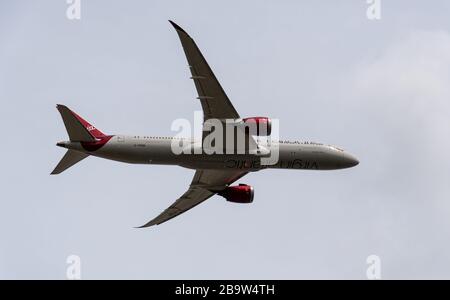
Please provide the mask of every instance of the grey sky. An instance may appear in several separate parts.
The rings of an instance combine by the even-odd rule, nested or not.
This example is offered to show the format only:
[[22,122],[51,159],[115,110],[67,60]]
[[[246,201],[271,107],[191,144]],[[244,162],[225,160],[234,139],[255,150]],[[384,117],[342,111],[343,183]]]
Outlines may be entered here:
[[[0,6],[0,98],[2,106],[3,149],[1,158],[2,206],[0,210],[0,278],[65,278],[67,255],[74,254],[81,256],[82,278],[217,279],[248,279],[365,278],[367,256],[375,254],[381,257],[382,278],[450,278],[450,161],[448,157],[450,129],[450,1],[382,1],[382,19],[370,22],[366,17],[367,1],[264,1],[126,1],[81,1],[81,21],[69,21],[66,17],[66,1],[31,1],[1,1]],[[194,171],[175,167],[126,165],[90,157],[59,176],[48,175],[64,153],[55,143],[68,137],[54,104],[66,104],[106,133],[171,135],[170,124],[176,118],[193,119],[193,112],[200,108],[179,39],[167,19],[174,20],[193,36],[241,116],[262,115],[280,119],[281,137],[285,139],[319,141],[340,146],[359,157],[360,165],[352,169],[328,172],[277,170],[252,173],[240,181],[255,186],[255,202],[250,205],[234,205],[217,196],[185,214],[163,225],[143,230],[134,229],[159,213],[183,193]]]

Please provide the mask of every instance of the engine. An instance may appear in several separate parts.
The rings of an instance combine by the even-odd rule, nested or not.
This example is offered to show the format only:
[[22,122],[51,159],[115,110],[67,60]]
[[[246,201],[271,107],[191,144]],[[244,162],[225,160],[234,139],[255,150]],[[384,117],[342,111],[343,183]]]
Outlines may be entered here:
[[248,118],[244,118],[243,120],[244,124],[249,125],[250,130],[250,134],[252,135],[263,136],[269,136],[271,135],[272,123],[270,118],[264,117],[252,117]]
[[227,201],[235,203],[252,203],[253,201],[254,195],[254,191],[253,187],[245,184],[240,184],[237,186],[231,186],[220,192],[218,194],[224,197]]

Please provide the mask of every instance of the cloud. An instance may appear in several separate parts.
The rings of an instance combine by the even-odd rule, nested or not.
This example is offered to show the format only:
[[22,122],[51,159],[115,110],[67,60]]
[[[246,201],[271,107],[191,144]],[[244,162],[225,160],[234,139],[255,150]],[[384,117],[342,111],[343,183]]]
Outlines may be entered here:
[[[354,93],[355,99],[369,103],[369,107],[379,112],[392,123],[398,123],[405,120],[409,126],[417,124],[434,138],[444,134],[448,136],[450,125],[449,113],[450,107],[450,33],[443,31],[430,32],[424,31],[411,32],[408,37],[390,46],[378,57],[361,63],[355,68],[353,77]],[[411,131],[417,130],[416,126],[411,126]]]
[[368,216],[373,229],[369,234],[375,236],[375,244],[379,244],[390,278],[399,278],[412,277],[416,278],[445,277],[448,271],[436,264],[437,260],[449,262],[444,249],[450,250],[450,242],[442,240],[442,236],[448,235],[450,206],[449,199],[450,162],[448,155],[450,144],[450,34],[444,31],[414,31],[386,48],[375,57],[365,58],[347,71],[347,75],[339,80],[340,88],[338,97],[352,110],[353,114],[349,123],[357,125],[353,132],[353,137],[363,144],[359,150],[362,156],[360,168],[364,169],[364,181],[354,192],[367,202],[372,211]]

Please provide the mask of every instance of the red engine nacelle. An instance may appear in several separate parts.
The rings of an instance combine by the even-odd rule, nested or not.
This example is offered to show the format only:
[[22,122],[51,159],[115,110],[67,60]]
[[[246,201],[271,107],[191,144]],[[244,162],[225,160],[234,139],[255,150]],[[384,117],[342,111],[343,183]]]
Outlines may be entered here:
[[218,194],[224,197],[227,201],[237,203],[252,203],[253,201],[254,195],[254,191],[253,187],[245,184],[240,184],[237,186],[231,186],[220,192]]
[[248,118],[244,118],[243,121],[245,124],[249,124],[250,130],[251,130],[250,134],[260,136],[267,136],[271,135],[272,125],[271,119],[266,117],[252,117]]

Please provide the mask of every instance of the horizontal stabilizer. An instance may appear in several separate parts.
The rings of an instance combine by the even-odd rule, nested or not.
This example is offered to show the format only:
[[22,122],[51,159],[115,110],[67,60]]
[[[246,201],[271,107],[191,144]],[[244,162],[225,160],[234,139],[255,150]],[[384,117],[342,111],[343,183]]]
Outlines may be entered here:
[[52,175],[61,173],[67,169],[85,158],[89,156],[89,155],[84,153],[73,150],[68,150],[61,160],[52,172]]

